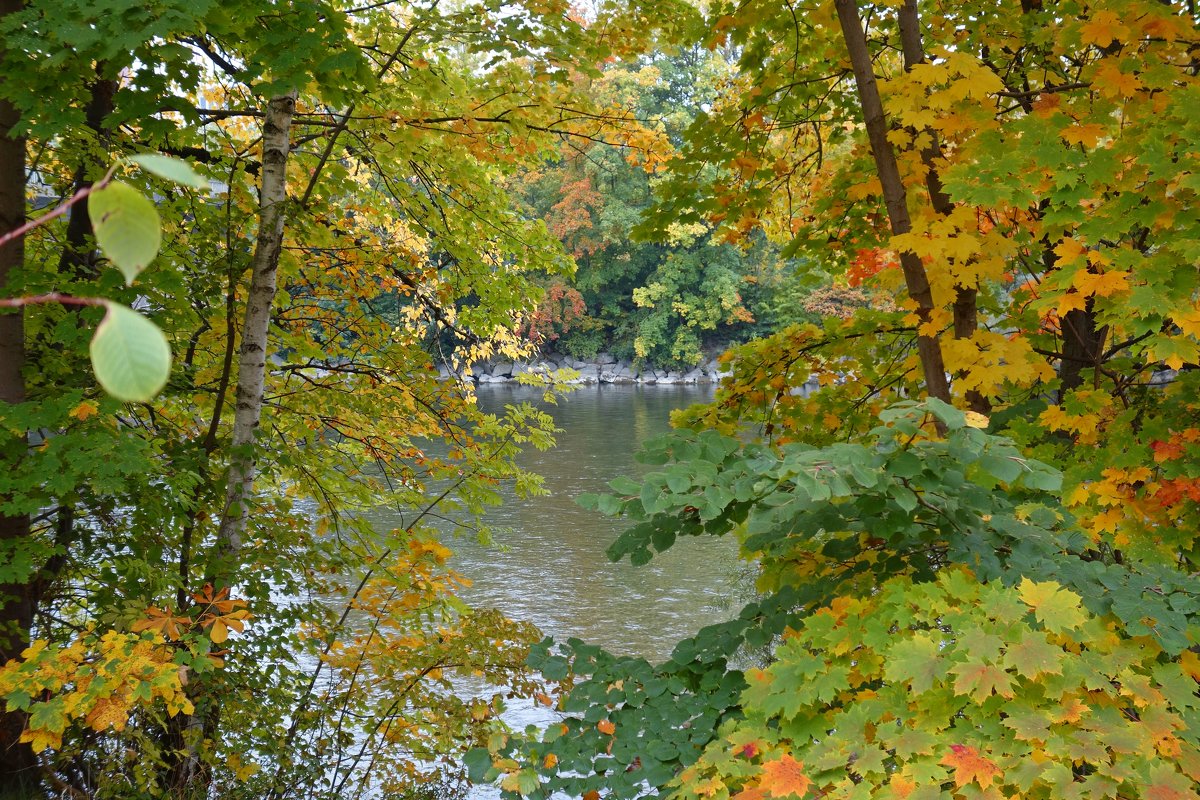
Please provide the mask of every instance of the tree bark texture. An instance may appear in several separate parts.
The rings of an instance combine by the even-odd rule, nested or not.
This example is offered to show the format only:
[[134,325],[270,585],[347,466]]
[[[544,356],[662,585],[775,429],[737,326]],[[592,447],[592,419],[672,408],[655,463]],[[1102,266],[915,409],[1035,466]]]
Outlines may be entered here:
[[[907,206],[907,198],[892,145],[887,138],[888,124],[882,105],[865,35],[854,0],[834,0],[840,24],[851,61],[865,124],[883,194],[892,232],[897,235],[909,232],[912,226]],[[942,352],[936,336],[918,335],[917,345],[928,395],[947,402],[951,401]],[[922,323],[928,321],[934,308],[931,289],[925,269],[919,257],[910,252],[901,252],[899,256],[908,294],[917,304],[917,314]]]
[[[208,580],[219,589],[233,582],[257,472],[254,439],[260,422],[265,383],[268,334],[277,284],[277,274],[287,213],[286,172],[290,148],[289,134],[297,97],[294,92],[270,99],[264,119],[259,221],[239,354],[229,472],[224,506],[219,521],[216,558],[208,567]],[[167,737],[180,759],[169,768],[169,786],[176,796],[206,796],[208,772],[199,755],[198,740],[215,734],[222,704],[211,681],[196,681],[188,687],[197,711],[185,720],[174,720]]]
[[[20,112],[6,99],[0,96],[0,235],[24,225],[26,217],[26,139],[13,133],[20,120]],[[0,716],[0,796],[20,796],[23,790],[32,792],[39,782],[36,757],[29,745],[17,743],[27,720],[21,712],[6,712]],[[35,607],[34,586],[27,582],[0,585],[0,664],[17,656],[28,645]],[[0,311],[0,404],[18,404],[25,400],[24,366],[25,346],[22,310]],[[18,238],[0,248],[0,296],[9,296],[12,273],[24,264],[24,239]],[[28,515],[0,516],[0,552],[6,554],[30,536],[30,519]],[[27,438],[0,433],[0,469],[16,470],[27,448]],[[0,0],[0,17],[22,10],[24,0]]]
[[[937,165],[942,153],[937,132],[926,127],[922,132],[929,137],[929,144],[921,150],[922,161],[925,168],[925,183],[933,210],[941,216],[948,216],[954,211],[954,205],[944,188]],[[926,62],[916,0],[906,0],[898,13],[898,19],[905,71],[911,70],[915,66]],[[967,339],[972,337],[977,329],[977,287],[961,285],[955,286],[955,299],[952,307],[953,331],[955,339]],[[970,409],[986,415],[992,408],[988,398],[976,391],[972,390],[966,393],[966,400]]]
[[260,421],[264,389],[269,326],[277,284],[276,277],[281,250],[287,209],[286,173],[289,150],[289,131],[295,107],[295,93],[271,99],[268,105],[264,127],[258,235],[252,261],[252,274],[240,347],[231,448],[233,453],[227,483],[225,504],[220,523],[218,541],[222,556],[235,556],[241,549],[248,504],[252,498],[257,466],[252,444]]

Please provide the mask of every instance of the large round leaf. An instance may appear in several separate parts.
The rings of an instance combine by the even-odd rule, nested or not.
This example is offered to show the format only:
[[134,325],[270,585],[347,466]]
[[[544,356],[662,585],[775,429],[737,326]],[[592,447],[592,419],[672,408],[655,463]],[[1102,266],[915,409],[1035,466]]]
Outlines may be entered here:
[[171,360],[170,349],[165,336],[155,324],[134,310],[116,303],[106,302],[107,313],[97,329],[89,347],[94,371],[101,386],[110,394],[120,400],[128,402],[145,402],[153,398],[164,386],[169,376]]
[[128,184],[114,182],[92,193],[88,201],[89,214],[97,243],[102,251],[124,274],[127,284],[131,284],[136,277],[158,253],[161,241],[160,218],[152,202]]

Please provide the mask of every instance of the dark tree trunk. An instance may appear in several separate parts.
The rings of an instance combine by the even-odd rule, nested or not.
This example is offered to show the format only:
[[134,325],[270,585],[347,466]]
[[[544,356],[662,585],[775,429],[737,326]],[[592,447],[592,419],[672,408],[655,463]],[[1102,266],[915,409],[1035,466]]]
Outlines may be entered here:
[[[912,226],[907,206],[906,191],[901,179],[893,147],[887,137],[889,128],[880,97],[862,24],[854,0],[836,0],[836,8],[855,77],[861,107],[892,230],[897,235],[909,232]],[[935,335],[918,335],[917,344],[923,370],[927,394],[947,402],[951,400],[940,343]],[[934,306],[928,277],[920,258],[912,252],[901,252],[899,257],[909,296],[916,302],[918,318],[923,322],[930,320]]]
[[[26,140],[12,134],[21,116],[7,99],[0,97],[0,235],[13,230],[25,223]],[[27,719],[19,711],[0,714],[0,797],[15,797],[34,793],[39,782],[36,757],[29,745],[17,742]],[[33,586],[30,581],[0,585],[0,664],[18,655],[28,645],[34,610]],[[0,404],[19,404],[26,398],[23,371],[25,359],[23,315],[20,309],[0,311]],[[24,265],[24,246],[19,237],[0,248],[0,296],[7,296],[11,291],[13,273]],[[0,516],[0,552],[7,553],[29,537],[31,524],[28,515]],[[25,436],[0,433],[0,470],[17,470],[28,446]],[[0,0],[0,17],[19,11],[24,0]]]

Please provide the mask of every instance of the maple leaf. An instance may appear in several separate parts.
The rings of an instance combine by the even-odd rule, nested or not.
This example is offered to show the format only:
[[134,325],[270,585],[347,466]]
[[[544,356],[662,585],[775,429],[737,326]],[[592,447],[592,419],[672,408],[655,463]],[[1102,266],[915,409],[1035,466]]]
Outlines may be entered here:
[[1010,678],[1004,670],[994,665],[976,662],[955,665],[951,671],[958,677],[954,684],[955,694],[968,694],[977,702],[982,702],[995,693],[1007,698],[1013,697],[1012,683]]
[[1149,800],[1195,800],[1197,795],[1191,782],[1169,765],[1163,764],[1151,768],[1151,783],[1144,789],[1143,796]]
[[1025,677],[1034,678],[1043,673],[1061,674],[1061,662],[1064,656],[1063,650],[1047,641],[1044,635],[1034,632],[1027,633],[1015,644],[1009,647],[1005,656],[1005,664],[1014,668],[1018,674]]
[[990,760],[980,755],[976,748],[959,744],[951,744],[950,748],[951,752],[942,758],[940,763],[954,768],[954,781],[957,787],[961,787],[973,782],[985,789],[991,786],[992,782],[1002,774],[1000,768]]
[[1018,593],[1022,601],[1029,605],[1039,622],[1052,633],[1057,633],[1067,629],[1077,627],[1085,621],[1086,616],[1081,607],[1079,596],[1062,588],[1059,584],[1052,582],[1034,582],[1026,578],[1018,585]]
[[1090,20],[1080,27],[1081,41],[1086,44],[1093,44],[1102,48],[1107,48],[1115,41],[1124,41],[1129,35],[1129,29],[1123,24],[1117,13],[1109,10],[1103,10],[1094,14]]
[[1110,97],[1133,97],[1142,86],[1141,81],[1133,74],[1122,72],[1112,59],[1105,59],[1097,70],[1095,82],[1101,93]]
[[888,654],[888,661],[885,671],[886,678],[891,681],[909,681],[911,690],[915,693],[922,693],[929,690],[934,683],[942,679],[946,673],[946,668],[940,655],[940,644],[927,634],[916,634],[911,639],[903,640],[892,647]]
[[98,413],[98,405],[94,402],[90,400],[84,400],[69,412],[70,416],[80,421],[84,421]]
[[1094,148],[1106,132],[1106,128],[1098,123],[1075,124],[1063,130],[1060,134],[1063,140],[1069,144],[1081,144],[1089,148]]
[[803,797],[811,786],[811,781],[803,772],[804,765],[785,753],[777,760],[765,763],[763,767],[763,774],[759,785],[767,791],[771,797],[782,798],[791,795]]
[[1080,269],[1075,272],[1072,278],[1072,284],[1083,296],[1094,295],[1107,297],[1119,291],[1127,291],[1129,287],[1128,281],[1129,271],[1114,270],[1101,273],[1095,273],[1085,269]]

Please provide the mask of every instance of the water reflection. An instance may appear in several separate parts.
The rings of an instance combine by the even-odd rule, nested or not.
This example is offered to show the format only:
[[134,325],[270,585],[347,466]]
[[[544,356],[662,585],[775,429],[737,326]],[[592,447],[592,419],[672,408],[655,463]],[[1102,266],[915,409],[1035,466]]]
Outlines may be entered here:
[[[495,546],[482,546],[466,535],[449,543],[455,553],[451,566],[474,582],[461,596],[471,606],[500,608],[510,618],[532,622],[546,634],[561,640],[574,636],[617,653],[665,661],[675,643],[706,625],[728,619],[735,611],[728,601],[738,569],[734,541],[691,537],[642,567],[610,562],[604,553],[626,524],[581,508],[575,500],[582,493],[607,491],[609,481],[620,475],[635,476],[647,470],[633,459],[642,442],[667,430],[670,411],[711,399],[711,389],[697,387],[585,386],[548,406],[537,388],[502,385],[479,386],[479,402],[485,410],[501,413],[506,404],[531,402],[550,412],[560,429],[557,448],[544,452],[529,450],[520,457],[522,466],[543,476],[549,495],[522,501],[508,493],[504,505],[488,512],[486,522],[495,532]],[[555,713],[531,702],[511,706],[503,718],[515,729],[550,724]],[[495,787],[481,786],[471,789],[468,800],[494,800],[500,795]],[[399,517],[380,509],[372,521],[380,528],[396,527]],[[463,680],[459,692],[490,697],[491,688]]]
[[[548,407],[562,431],[556,448],[546,452],[526,452],[521,464],[544,476],[549,496],[523,502],[512,500],[489,514],[488,522],[497,528],[497,548],[486,548],[464,539],[455,544],[455,567],[475,582],[465,599],[472,604],[498,607],[514,618],[532,621],[546,634],[561,638],[576,636],[622,654],[666,659],[674,642],[706,625],[729,617],[725,600],[735,568],[731,541],[687,540],[643,567],[610,563],[604,552],[625,525],[578,506],[575,500],[580,494],[607,490],[607,482],[620,475],[635,475],[646,469],[633,460],[641,442],[667,430],[670,411],[712,398],[709,389],[695,387],[590,386],[581,388]],[[486,385],[480,388],[480,405],[498,411],[507,403],[540,401],[540,392],[532,388]]]

